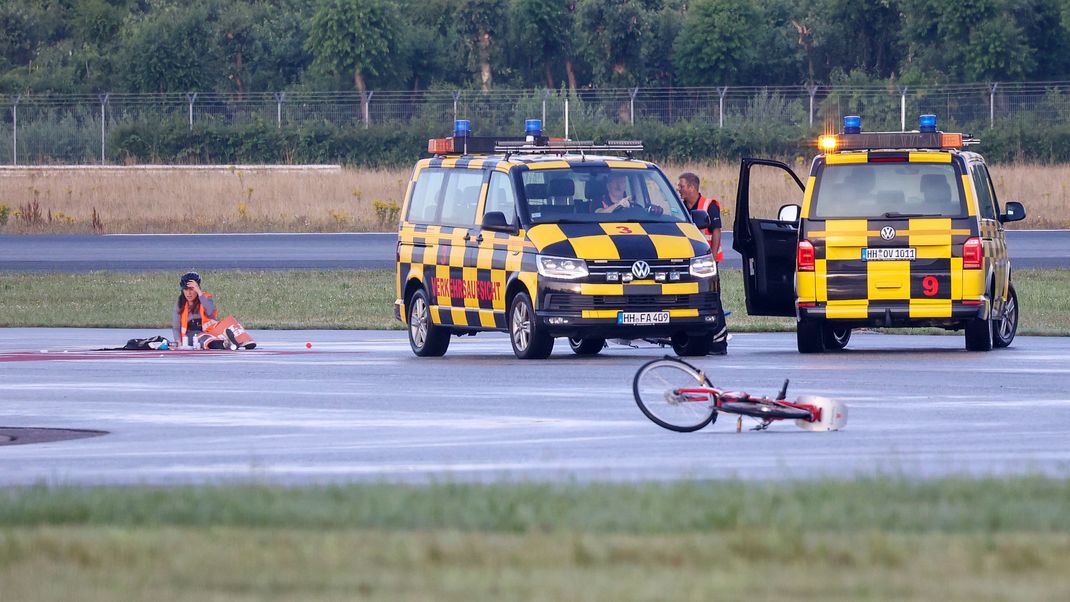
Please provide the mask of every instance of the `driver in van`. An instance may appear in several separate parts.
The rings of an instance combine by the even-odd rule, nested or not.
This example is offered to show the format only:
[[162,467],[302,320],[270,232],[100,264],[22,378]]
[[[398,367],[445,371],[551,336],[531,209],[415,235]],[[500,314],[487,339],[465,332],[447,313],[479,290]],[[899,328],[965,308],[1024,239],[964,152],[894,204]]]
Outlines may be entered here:
[[627,176],[619,174],[610,176],[606,185],[607,193],[599,199],[595,199],[595,213],[610,213],[619,209],[625,209],[630,207],[632,203],[631,198],[626,195],[627,187]]

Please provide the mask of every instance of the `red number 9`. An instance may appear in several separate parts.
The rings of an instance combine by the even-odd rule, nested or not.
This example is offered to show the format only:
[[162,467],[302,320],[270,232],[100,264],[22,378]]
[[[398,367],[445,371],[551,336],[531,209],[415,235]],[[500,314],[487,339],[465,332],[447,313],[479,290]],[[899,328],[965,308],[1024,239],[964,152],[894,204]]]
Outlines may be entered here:
[[922,282],[923,292],[924,296],[933,297],[939,292],[939,280],[934,276],[925,276]]

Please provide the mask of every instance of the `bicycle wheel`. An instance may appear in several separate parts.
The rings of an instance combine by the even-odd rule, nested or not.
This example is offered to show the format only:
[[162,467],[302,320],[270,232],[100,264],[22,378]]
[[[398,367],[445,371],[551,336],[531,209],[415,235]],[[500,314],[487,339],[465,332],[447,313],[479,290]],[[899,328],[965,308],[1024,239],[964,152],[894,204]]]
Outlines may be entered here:
[[724,412],[760,418],[793,419],[809,419],[811,415],[809,411],[805,409],[781,405],[770,402],[748,401],[739,401],[735,402],[721,402],[719,409]]
[[708,395],[694,394],[689,396],[680,394],[679,388],[712,388],[711,383],[697,369],[682,361],[671,359],[658,359],[647,363],[638,370],[633,382],[633,394],[640,409],[650,420],[664,428],[679,432],[693,432],[716,420],[716,411],[712,398]]

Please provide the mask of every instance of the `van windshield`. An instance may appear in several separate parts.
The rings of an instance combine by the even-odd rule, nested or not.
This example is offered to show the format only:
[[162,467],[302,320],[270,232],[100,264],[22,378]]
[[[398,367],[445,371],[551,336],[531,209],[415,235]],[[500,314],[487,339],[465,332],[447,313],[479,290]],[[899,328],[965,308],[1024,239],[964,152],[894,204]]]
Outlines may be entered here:
[[949,163],[869,163],[824,165],[818,177],[809,214],[809,218],[862,218],[957,217],[966,215],[959,184],[960,179],[953,164]]
[[583,222],[661,222],[676,223],[689,221],[689,214],[665,177],[656,169],[613,168],[597,166],[587,167],[578,166],[566,169],[536,169],[522,172],[524,199],[532,224]]

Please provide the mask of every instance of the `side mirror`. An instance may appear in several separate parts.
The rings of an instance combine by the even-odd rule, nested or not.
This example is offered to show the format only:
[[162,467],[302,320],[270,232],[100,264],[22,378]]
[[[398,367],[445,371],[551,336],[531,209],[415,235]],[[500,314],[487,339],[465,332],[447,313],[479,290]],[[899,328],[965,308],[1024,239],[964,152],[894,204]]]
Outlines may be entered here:
[[780,207],[778,211],[778,221],[798,224],[800,218],[801,210],[800,206],[793,204],[788,204]]
[[517,233],[517,228],[508,222],[503,212],[497,211],[492,211],[486,213],[483,217],[481,227],[487,230],[500,232]]
[[1011,201],[1006,203],[1005,208],[1005,213],[1000,216],[1000,222],[1007,222],[1020,221],[1026,217],[1026,213],[1024,207],[1020,202]]
[[711,220],[709,214],[703,210],[691,210],[691,217],[696,226],[701,230],[705,230],[709,228],[711,224]]

